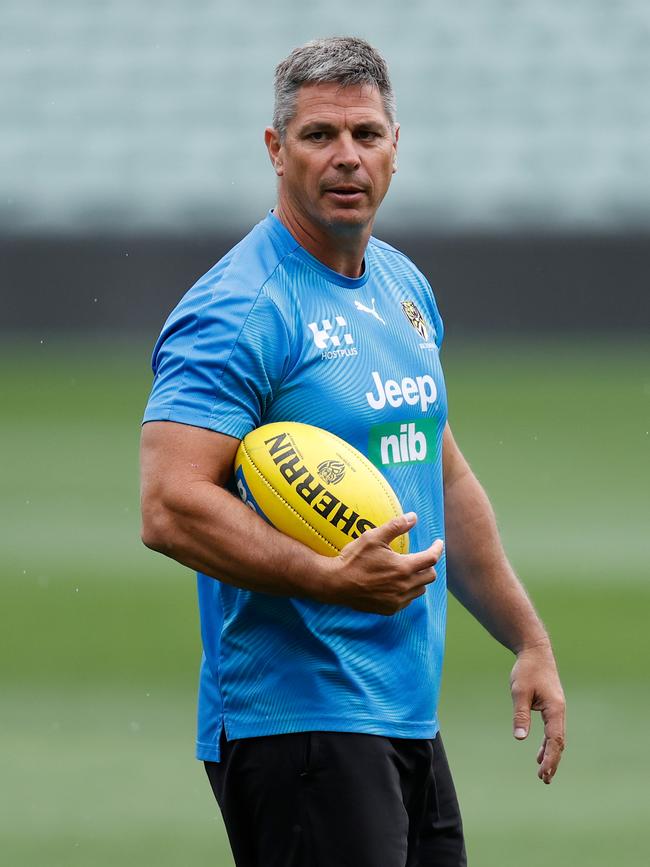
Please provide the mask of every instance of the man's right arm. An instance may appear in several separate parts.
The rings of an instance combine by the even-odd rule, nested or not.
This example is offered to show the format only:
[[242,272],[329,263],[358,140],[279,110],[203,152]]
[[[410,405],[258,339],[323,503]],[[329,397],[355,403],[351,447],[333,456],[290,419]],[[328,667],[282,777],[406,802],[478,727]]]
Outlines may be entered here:
[[142,538],[145,545],[168,556],[193,569],[240,588],[284,596],[302,597],[385,615],[393,614],[424,593],[427,584],[435,579],[434,566],[443,550],[440,540],[418,554],[398,555],[388,546],[391,540],[412,528],[417,518],[411,513],[396,518],[349,543],[337,557],[325,557],[271,527],[225,488],[230,479],[239,439],[202,428],[170,422],[149,422],[143,426],[141,453],[142,492]]

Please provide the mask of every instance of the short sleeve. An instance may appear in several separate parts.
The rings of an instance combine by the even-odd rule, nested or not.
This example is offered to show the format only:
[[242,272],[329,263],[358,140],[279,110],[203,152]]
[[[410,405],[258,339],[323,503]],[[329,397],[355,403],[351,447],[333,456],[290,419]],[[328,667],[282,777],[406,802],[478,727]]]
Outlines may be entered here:
[[439,350],[441,348],[444,336],[444,323],[440,314],[438,308],[433,290],[427,280],[426,283],[433,320],[433,324],[435,331],[435,335],[434,340]]
[[287,327],[275,303],[260,290],[256,294],[221,285],[216,292],[197,286],[187,294],[167,321],[154,350],[152,362],[154,380],[143,422],[158,420],[172,421],[203,427],[241,439],[248,432],[258,426],[289,365],[289,343]]

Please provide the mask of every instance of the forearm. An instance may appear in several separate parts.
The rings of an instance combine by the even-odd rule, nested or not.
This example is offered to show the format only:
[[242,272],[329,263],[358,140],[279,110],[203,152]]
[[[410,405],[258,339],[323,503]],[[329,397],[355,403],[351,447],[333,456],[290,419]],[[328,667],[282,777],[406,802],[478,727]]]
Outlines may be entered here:
[[498,641],[515,653],[531,647],[550,646],[548,635],[523,587],[517,578],[506,556],[501,543],[493,510],[485,493],[470,468],[466,464],[445,487],[446,545],[449,588],[454,595]]
[[533,606],[507,559],[501,543],[493,510],[486,495],[457,446],[448,425],[445,430],[443,449],[445,496],[447,571],[449,587],[456,597],[497,640],[517,655],[511,674],[511,690],[513,701],[513,734],[518,739],[526,738],[530,728],[530,709],[540,711],[544,722],[544,739],[537,756],[539,766],[538,775],[546,784],[550,783],[557,769],[564,746],[565,727],[564,718],[565,701],[548,635]]
[[278,595],[318,597],[322,591],[328,558],[318,554],[299,542],[275,530],[223,487],[206,480],[192,483],[190,490],[183,493],[173,490],[143,497],[143,540],[146,545],[195,570],[241,588]]

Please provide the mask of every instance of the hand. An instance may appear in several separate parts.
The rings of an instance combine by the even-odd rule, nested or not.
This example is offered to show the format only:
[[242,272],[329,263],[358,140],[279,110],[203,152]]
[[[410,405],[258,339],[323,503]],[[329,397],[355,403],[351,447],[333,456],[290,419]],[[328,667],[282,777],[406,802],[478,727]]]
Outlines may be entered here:
[[544,738],[537,755],[538,777],[546,784],[550,784],[557,770],[565,744],[565,699],[550,644],[523,649],[518,655],[510,679],[514,713],[514,736],[519,740],[525,739],[529,733],[531,709],[541,712],[544,728]]
[[357,610],[386,615],[392,615],[426,592],[426,586],[434,581],[436,577],[434,566],[442,554],[444,543],[439,539],[423,552],[412,554],[398,554],[390,548],[390,542],[412,528],[418,520],[416,514],[411,512],[395,518],[376,528],[369,530],[345,546],[337,557],[328,559],[328,576],[327,585],[320,597],[323,602],[347,606]]

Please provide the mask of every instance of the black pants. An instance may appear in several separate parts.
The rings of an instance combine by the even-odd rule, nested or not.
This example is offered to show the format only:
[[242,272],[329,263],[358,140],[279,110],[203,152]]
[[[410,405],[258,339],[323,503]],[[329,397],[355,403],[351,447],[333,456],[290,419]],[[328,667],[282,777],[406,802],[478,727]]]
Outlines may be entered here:
[[440,736],[432,740],[412,740],[367,735],[316,731],[227,741],[221,736],[222,762],[205,762],[210,783],[222,813],[237,867],[466,867],[466,859],[461,819],[453,782]]

